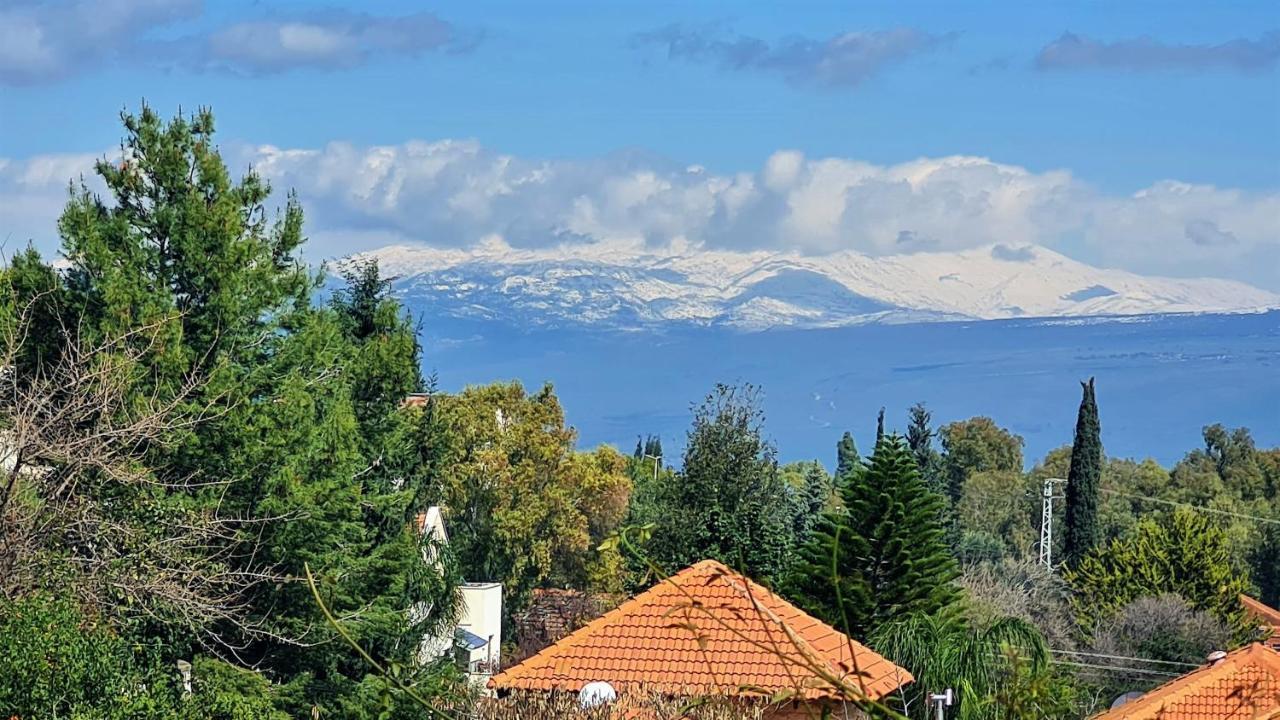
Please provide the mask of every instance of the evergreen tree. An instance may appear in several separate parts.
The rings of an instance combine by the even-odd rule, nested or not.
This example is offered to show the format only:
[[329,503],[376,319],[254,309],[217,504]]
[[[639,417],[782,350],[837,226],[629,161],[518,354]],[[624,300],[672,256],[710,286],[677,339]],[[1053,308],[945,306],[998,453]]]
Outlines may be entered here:
[[1228,625],[1240,640],[1248,639],[1256,629],[1244,613],[1238,597],[1248,590],[1248,580],[1234,565],[1228,536],[1213,521],[1191,510],[1179,509],[1158,520],[1143,520],[1132,533],[1103,546],[1093,548],[1079,562],[1064,573],[1064,578],[1075,591],[1072,601],[1080,625],[1089,632],[1139,597],[1171,593],[1180,596],[1196,609],[1209,612]]
[[1102,451],[1098,413],[1094,388],[1094,379],[1090,378],[1087,382],[1082,382],[1083,395],[1079,410],[1072,448],[1066,493],[1065,553],[1068,564],[1075,564],[1098,543],[1100,536],[1098,520],[1098,495],[1101,481]]
[[832,478],[817,460],[793,463],[783,467],[780,471],[788,492],[792,518],[793,532],[797,546],[807,541],[813,529],[832,500],[833,494]]
[[845,431],[837,445],[837,461],[834,479],[837,486],[843,485],[854,475],[860,472],[864,467],[863,460],[859,453],[851,433]]
[[[406,391],[421,387],[415,333],[374,267],[358,271],[329,307],[313,303],[318,280],[301,261],[303,211],[291,195],[273,223],[264,208],[271,188],[253,171],[234,182],[216,147],[211,112],[165,121],[146,106],[139,115],[124,114],[123,162],[96,165],[112,201],[105,202],[83,185],[73,194],[59,222],[67,266],[55,295],[58,319],[33,327],[36,368],[58,345],[124,337],[139,354],[132,391],[139,403],[175,401],[191,406],[202,419],[145,450],[147,465],[174,489],[151,491],[153,501],[205,515],[239,519],[209,543],[208,556],[191,564],[190,572],[245,579],[242,587],[224,602],[240,619],[144,615],[137,632],[165,636],[169,659],[189,656],[197,640],[233,649],[228,656],[253,667],[286,688],[277,698],[292,717],[335,711],[372,670],[335,640],[305,584],[298,581],[306,564],[319,576],[325,601],[376,658],[408,667],[414,665],[419,639],[449,622],[454,606],[453,578],[425,567],[418,538],[406,521],[422,488],[404,479],[422,477],[398,409]],[[408,609],[430,604],[430,617],[409,619]],[[124,602],[98,611],[141,614]],[[152,517],[122,518],[145,530]],[[180,394],[195,379],[196,395]],[[28,267],[29,285],[42,276]]]
[[877,420],[876,440],[875,442],[877,447],[883,439],[885,435],[885,423],[884,425],[885,408],[881,407],[878,413]]
[[688,434],[681,472],[658,489],[658,516],[650,547],[653,557],[668,571],[675,571],[708,557],[738,568],[755,579],[768,583],[778,578],[789,561],[793,538],[786,488],[779,474],[774,449],[762,436],[763,417],[756,388],[749,385],[736,387],[720,385],[695,409],[693,425]]
[[1252,572],[1252,579],[1259,592],[1258,599],[1272,607],[1280,607],[1280,524],[1270,524],[1263,531],[1261,540],[1248,555]]
[[887,621],[908,612],[933,614],[947,609],[958,596],[952,582],[958,572],[955,560],[949,555],[939,517],[943,499],[925,487],[908,446],[898,435],[889,435],[878,445],[866,471],[839,489],[845,507],[825,513],[807,544],[800,550],[788,583],[790,597],[819,617],[855,637],[864,637]]
[[939,466],[940,458],[932,443],[935,433],[931,425],[932,416],[923,403],[917,403],[909,409],[909,419],[906,439],[922,475],[930,489],[945,494]]

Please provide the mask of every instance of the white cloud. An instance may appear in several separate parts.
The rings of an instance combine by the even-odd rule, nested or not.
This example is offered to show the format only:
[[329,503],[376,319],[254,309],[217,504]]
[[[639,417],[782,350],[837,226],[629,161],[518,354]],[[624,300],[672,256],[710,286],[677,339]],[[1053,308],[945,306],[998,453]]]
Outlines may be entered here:
[[479,43],[480,33],[462,30],[426,11],[397,16],[379,16],[337,9],[318,9],[299,14],[276,14],[242,20],[175,39],[156,39],[161,30],[172,35],[180,21],[201,20],[203,7],[201,0],[74,0],[38,2],[20,1],[0,6],[0,84],[25,85],[59,81],[77,73],[119,62],[263,75],[303,68],[328,70],[357,66],[377,56],[418,56],[432,51],[465,52]]
[[120,58],[131,53],[140,38],[155,28],[198,15],[201,8],[200,0],[74,0],[66,2],[19,2],[0,7],[0,83],[18,85],[59,80],[84,68]]
[[332,10],[307,16],[239,22],[215,31],[208,36],[199,54],[187,60],[197,66],[254,74],[270,74],[303,67],[340,68],[358,65],[378,54],[415,56],[438,50],[460,51],[470,48],[478,38],[461,36],[454,26],[427,12],[394,17],[379,17],[361,13]]
[[[1035,172],[979,157],[924,158],[894,165],[881,165],[844,158],[809,158],[796,151],[780,151],[763,160],[760,171],[721,175],[696,166],[619,155],[580,161],[533,160],[500,153],[466,139],[366,147],[337,142],[314,150],[245,146],[227,154],[234,167],[252,164],[280,190],[296,187],[308,213],[313,258],[340,255],[389,243],[409,241],[461,248],[499,240],[517,248],[603,241],[656,246],[685,245],[732,249],[788,249],[813,254],[852,250],[871,255],[953,250],[1000,244],[1014,249],[1039,244],[1086,261],[1143,273],[1233,278],[1280,290],[1280,191],[1247,191],[1164,181],[1129,195],[1105,194],[1066,171]],[[88,165],[84,156],[44,156],[0,163],[0,209],[15,222],[5,232],[48,239],[69,177]]]

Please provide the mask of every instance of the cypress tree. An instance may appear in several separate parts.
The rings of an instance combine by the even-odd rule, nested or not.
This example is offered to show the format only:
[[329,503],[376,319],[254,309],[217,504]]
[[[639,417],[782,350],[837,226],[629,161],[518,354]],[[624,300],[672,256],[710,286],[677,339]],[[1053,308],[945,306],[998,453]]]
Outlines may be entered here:
[[1067,502],[1066,515],[1065,551],[1067,562],[1074,565],[1099,542],[1100,534],[1097,518],[1098,501],[1102,464],[1102,448],[1100,436],[1100,429],[1093,377],[1082,383],[1083,393],[1073,440],[1066,495]]
[[864,637],[889,620],[911,612],[934,614],[947,608],[957,597],[952,581],[958,573],[956,562],[947,550],[940,516],[944,500],[925,486],[911,451],[901,437],[890,434],[878,445],[865,472],[856,474],[840,490],[845,508],[825,512],[809,540],[800,550],[789,580],[790,596],[812,613],[855,637]]
[[837,444],[837,464],[834,478],[836,486],[842,486],[850,476],[863,468],[863,461],[859,453],[854,438],[847,430]]

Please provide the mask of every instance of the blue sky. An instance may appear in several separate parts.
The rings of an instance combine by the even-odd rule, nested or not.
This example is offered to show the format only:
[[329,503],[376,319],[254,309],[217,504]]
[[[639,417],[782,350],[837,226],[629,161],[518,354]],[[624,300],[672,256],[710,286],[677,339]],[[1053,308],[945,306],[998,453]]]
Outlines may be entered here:
[[[840,222],[811,235],[793,229],[809,219],[790,217],[779,232],[742,242],[805,252],[894,250],[887,238],[917,237],[921,226],[934,234],[929,250],[988,242],[1046,244],[1087,262],[1171,275],[1210,273],[1280,290],[1280,6],[1273,2],[741,2],[299,3],[102,0],[55,3],[0,2],[0,131],[0,220],[45,244],[53,218],[31,174],[60,189],[57,171],[109,150],[119,140],[118,111],[145,99],[163,111],[210,104],[218,116],[223,143],[248,161],[282,169],[276,177],[321,204],[344,192],[343,212],[317,212],[316,233],[330,255],[384,239],[468,245],[495,233],[528,244],[542,227],[516,234],[521,219],[505,216],[487,226],[433,215],[430,238],[413,232],[415,210],[367,211],[405,198],[456,207],[459,195],[386,193],[384,188],[338,191],[313,183],[318,167],[266,162],[257,147],[318,150],[340,142],[359,168],[368,168],[370,148],[400,148],[394,164],[417,158],[405,143],[474,142],[464,174],[468,188],[510,162],[580,175],[536,199],[580,208],[589,184],[654,172],[667,191],[702,192],[682,171],[690,165],[727,182],[745,172],[753,188],[767,185],[771,158],[795,150],[811,183],[833,182],[820,161],[839,158],[847,188],[864,188],[859,162],[886,169],[878,178],[915,177],[901,164],[957,156],[988,159],[1044,194],[1016,223],[1001,215],[955,241],[945,236],[947,199],[914,193],[900,208],[898,225]],[[701,221],[670,219],[703,206],[669,199],[635,225],[551,218],[546,236],[609,239],[593,233],[632,234],[657,244],[677,236],[697,242],[728,243]],[[1077,213],[1095,218],[1085,225],[1043,218]],[[595,198],[593,218],[604,215],[615,198]],[[417,167],[401,174],[410,190],[426,170]],[[975,175],[956,180],[968,193],[982,181]],[[631,196],[616,216],[641,213]],[[483,210],[486,219],[527,206]],[[798,194],[780,194],[798,216]]]

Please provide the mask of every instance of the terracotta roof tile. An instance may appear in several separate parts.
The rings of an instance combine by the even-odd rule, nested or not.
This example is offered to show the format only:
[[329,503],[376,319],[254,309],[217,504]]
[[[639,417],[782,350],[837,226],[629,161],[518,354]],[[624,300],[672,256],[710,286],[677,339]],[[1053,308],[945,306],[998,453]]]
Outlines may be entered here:
[[1280,653],[1256,643],[1227,655],[1225,659],[1189,673],[1111,711],[1095,716],[1094,720],[1254,720],[1271,717],[1270,712],[1280,710]]
[[590,681],[607,681],[621,691],[632,688],[682,694],[742,694],[748,689],[770,694],[802,685],[807,698],[835,697],[837,693],[803,664],[802,658],[810,658],[855,687],[861,685],[871,699],[879,699],[913,679],[910,673],[802,611],[770,591],[712,560],[699,562],[624,603],[519,664],[507,669],[491,679],[488,686],[499,689],[576,691]]
[[1245,595],[1241,595],[1240,600],[1247,613],[1258,620],[1261,625],[1270,627],[1272,632],[1265,643],[1280,650],[1280,611],[1270,607],[1255,599]]

